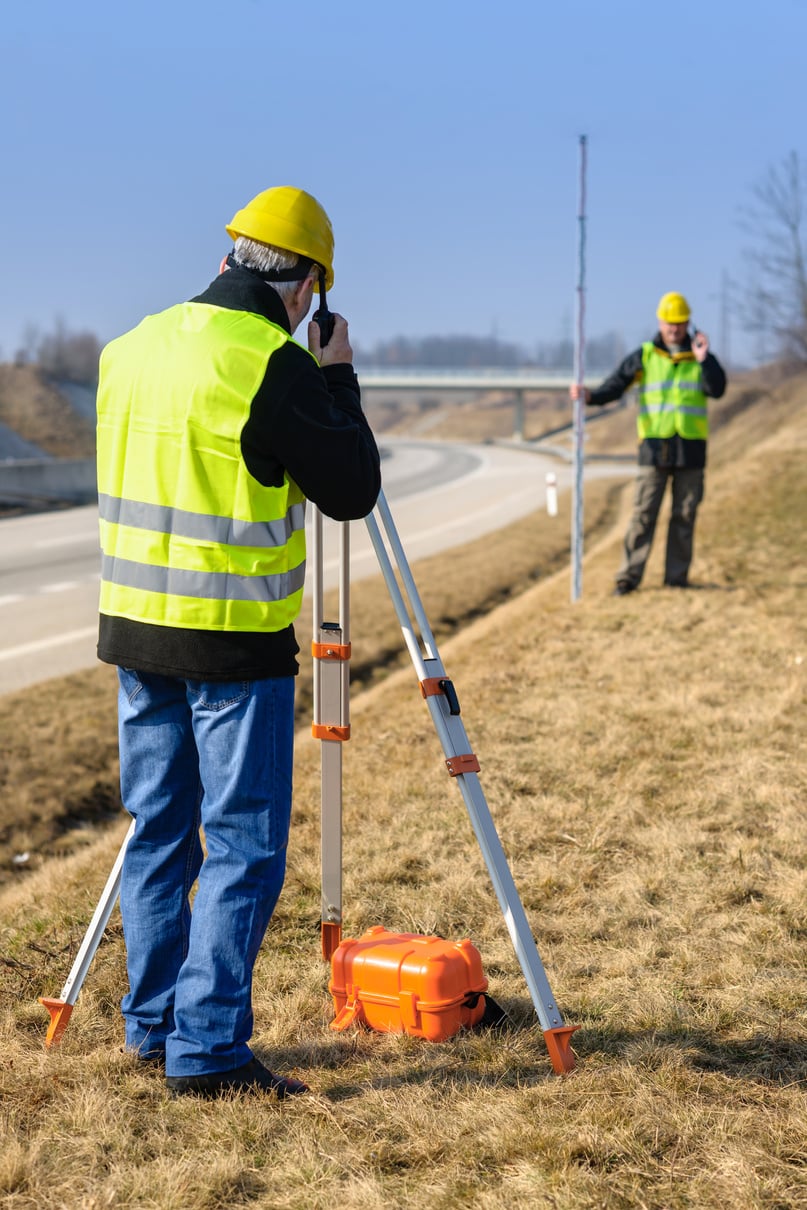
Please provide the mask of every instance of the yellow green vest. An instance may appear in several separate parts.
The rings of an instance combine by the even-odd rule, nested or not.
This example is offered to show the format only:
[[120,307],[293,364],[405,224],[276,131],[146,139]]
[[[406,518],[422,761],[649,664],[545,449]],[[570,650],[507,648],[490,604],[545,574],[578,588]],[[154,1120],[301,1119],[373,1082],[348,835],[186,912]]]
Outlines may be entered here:
[[172,627],[226,631],[278,631],[291,624],[300,611],[305,572],[305,499],[287,474],[281,487],[264,487],[246,469],[239,440],[271,355],[291,338],[286,331],[255,314],[188,302],[145,319],[138,327],[107,345],[101,358],[98,398],[97,457],[102,564],[100,609],[103,614]]
[[707,400],[702,388],[701,368],[691,352],[672,354],[662,351],[651,342],[645,342],[642,347],[643,374],[639,389],[639,410],[637,418],[638,439],[655,438],[670,438],[676,434],[686,439],[707,440],[708,433]]

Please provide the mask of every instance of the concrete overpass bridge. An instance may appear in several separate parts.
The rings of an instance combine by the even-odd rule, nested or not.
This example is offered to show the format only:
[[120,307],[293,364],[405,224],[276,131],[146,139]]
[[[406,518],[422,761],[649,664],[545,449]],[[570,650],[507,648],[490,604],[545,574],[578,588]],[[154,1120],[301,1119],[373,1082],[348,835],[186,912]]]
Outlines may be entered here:
[[[465,396],[501,392],[512,396],[514,409],[513,438],[521,441],[524,437],[525,397],[527,393],[544,392],[567,392],[573,378],[572,371],[559,369],[505,368],[443,369],[437,368],[365,367],[356,366],[364,399],[369,404],[381,404],[398,401],[406,394],[420,400],[430,399],[442,403],[454,400],[458,394]],[[585,385],[593,388],[601,381],[602,375],[584,377]]]

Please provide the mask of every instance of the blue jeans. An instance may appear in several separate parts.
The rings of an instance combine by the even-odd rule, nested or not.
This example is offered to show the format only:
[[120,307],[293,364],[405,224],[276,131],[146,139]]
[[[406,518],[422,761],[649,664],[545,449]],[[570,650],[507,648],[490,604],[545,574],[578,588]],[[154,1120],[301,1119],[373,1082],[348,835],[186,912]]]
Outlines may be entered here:
[[[168,1075],[192,1075],[228,1071],[251,1059],[253,965],[284,882],[292,787],[294,678],[222,683],[191,681],[119,668],[119,739],[123,804],[137,822],[123,864],[120,900],[127,954],[129,991],[122,1001],[127,1048],[145,1056],[165,1054]],[[198,877],[198,887],[191,911],[189,894]],[[200,824],[204,833],[206,857],[199,841]]]

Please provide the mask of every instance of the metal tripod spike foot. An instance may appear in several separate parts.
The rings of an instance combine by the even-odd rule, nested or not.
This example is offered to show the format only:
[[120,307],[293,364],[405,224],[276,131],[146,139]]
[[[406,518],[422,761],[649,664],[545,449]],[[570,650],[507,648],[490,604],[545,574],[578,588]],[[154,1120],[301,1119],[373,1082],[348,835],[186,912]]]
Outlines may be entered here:
[[[460,706],[455,689],[445,671],[387,502],[382,491],[374,512],[366,518],[366,524],[410,655],[444,752],[449,774],[457,779],[516,953],[543,1031],[553,1068],[559,1074],[573,1070],[575,1058],[568,1039],[577,1027],[565,1025],[549,984],[478,777],[479,763],[472,751],[460,715]],[[390,549],[385,544],[382,529]]]
[[126,849],[135,827],[136,821],[132,820],[109,876],[89,926],[59,998],[40,997],[39,1002],[48,1010],[51,1018],[45,1041],[46,1048],[51,1048],[59,1043],[67,1026],[82,986],[119,895],[123,862]]

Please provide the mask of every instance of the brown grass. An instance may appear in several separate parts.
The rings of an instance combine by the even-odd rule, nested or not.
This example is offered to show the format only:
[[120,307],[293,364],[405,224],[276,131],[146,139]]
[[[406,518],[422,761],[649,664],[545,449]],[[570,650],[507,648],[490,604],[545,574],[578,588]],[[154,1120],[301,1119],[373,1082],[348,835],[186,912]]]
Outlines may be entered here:
[[95,451],[95,437],[93,425],[74,411],[67,400],[53,387],[35,367],[0,364],[0,421],[26,440],[38,446],[46,453],[59,458],[92,458]]
[[[94,824],[108,820],[120,810],[116,730],[108,724],[115,711],[116,680],[113,668],[103,665],[57,681],[63,701],[81,703],[81,708],[54,710],[54,683],[45,683],[19,693],[0,697],[0,731],[6,739],[0,754],[0,886],[56,855],[63,855],[94,840]],[[492,538],[479,539],[447,557],[441,554],[418,562],[416,572],[434,633],[440,641],[561,567],[568,557],[569,498],[561,497],[558,519],[551,523],[540,512],[524,519]],[[362,582],[351,593],[352,681],[355,690],[385,678],[391,669],[409,662],[386,588],[379,578]],[[612,527],[619,505],[620,484],[596,481],[587,492],[586,531],[593,541]],[[311,633],[310,609],[306,608],[298,630],[302,650],[296,696],[298,721],[302,727],[312,716],[312,668],[307,646]],[[325,619],[338,617],[337,593],[325,595]],[[71,773],[67,785],[54,762],[54,752]],[[486,568],[484,577],[468,572],[482,560]],[[26,852],[30,857],[21,870],[13,862]]]
[[[43,1052],[44,1016],[35,996],[59,991],[126,824],[7,886],[0,897],[0,1129],[0,1205],[16,1210],[45,1203],[59,1207],[382,1207],[789,1207],[807,1207],[807,1021],[805,1017],[805,656],[803,539],[807,384],[790,382],[736,412],[715,438],[690,593],[661,589],[662,542],[657,542],[643,591],[625,599],[609,596],[630,495],[607,539],[589,541],[582,600],[571,607],[566,568],[533,584],[440,645],[460,696],[467,730],[481,761],[484,786],[554,990],[575,1034],[578,1068],[566,1078],[555,1077],[457,788],[442,770],[442,755],[409,667],[394,672],[352,700],[353,739],[345,754],[345,909],[351,936],[370,925],[471,937],[481,950],[493,994],[511,1016],[503,1033],[472,1032],[435,1046],[404,1036],[330,1032],[326,972],[318,956],[318,750],[302,729],[297,752],[295,821],[288,881],[257,966],[255,1051],[282,1070],[296,1070],[313,1085],[314,1094],[284,1108],[244,1098],[221,1104],[170,1102],[159,1079],[122,1054],[118,1004],[125,980],[122,939],[114,917],[60,1051]],[[456,562],[474,586],[488,580],[488,556]],[[70,789],[70,750],[53,752],[53,783]],[[114,724],[111,711],[96,723],[107,751]],[[437,588],[419,567],[417,577],[427,602]],[[77,709],[86,710],[93,689],[82,682]]]

